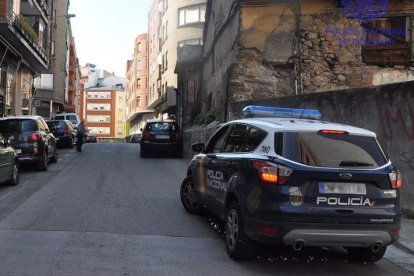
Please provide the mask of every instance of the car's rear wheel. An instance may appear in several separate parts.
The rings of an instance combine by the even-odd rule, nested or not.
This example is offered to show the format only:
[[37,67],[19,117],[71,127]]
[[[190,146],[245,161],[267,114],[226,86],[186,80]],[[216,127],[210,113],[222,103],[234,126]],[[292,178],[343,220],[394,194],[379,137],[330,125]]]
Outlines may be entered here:
[[39,164],[38,165],[39,170],[43,171],[47,171],[48,167],[48,156],[45,150],[42,158]]
[[225,221],[225,233],[226,249],[228,254],[232,259],[239,260],[246,260],[251,259],[256,256],[257,248],[257,244],[246,236],[243,230],[243,219],[241,213],[239,204],[235,201],[229,204],[227,211]]
[[376,248],[375,249],[375,245],[371,246],[373,247],[363,248],[359,247],[355,248],[348,248],[348,253],[351,259],[358,262],[365,262],[370,263],[379,261],[384,256],[387,249],[387,246],[383,246]]
[[188,176],[183,180],[180,191],[180,195],[181,201],[186,211],[192,214],[198,214],[200,211],[201,207],[195,195],[194,190],[193,181],[191,176]]
[[19,178],[20,174],[18,162],[15,160],[13,164],[11,176],[10,180],[7,183],[7,185],[11,186],[15,186],[18,185],[19,181]]
[[58,161],[58,152],[57,148],[55,148],[53,157],[50,159],[51,163],[57,163]]

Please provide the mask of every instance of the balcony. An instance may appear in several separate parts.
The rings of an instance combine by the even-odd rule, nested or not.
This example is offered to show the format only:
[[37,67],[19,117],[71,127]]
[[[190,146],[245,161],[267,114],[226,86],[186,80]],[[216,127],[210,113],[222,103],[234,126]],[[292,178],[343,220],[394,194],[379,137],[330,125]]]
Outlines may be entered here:
[[[8,46],[9,50],[22,57],[25,62],[36,73],[48,73],[48,67],[49,63],[45,49],[42,45],[48,45],[48,39],[46,36],[46,30],[48,23],[46,13],[42,11],[38,3],[30,0],[25,1],[21,0],[21,14],[17,15],[14,12],[14,8],[11,1],[0,1],[0,38],[2,43]],[[34,24],[40,26],[37,31],[33,28]],[[23,16],[30,13],[30,17]]]

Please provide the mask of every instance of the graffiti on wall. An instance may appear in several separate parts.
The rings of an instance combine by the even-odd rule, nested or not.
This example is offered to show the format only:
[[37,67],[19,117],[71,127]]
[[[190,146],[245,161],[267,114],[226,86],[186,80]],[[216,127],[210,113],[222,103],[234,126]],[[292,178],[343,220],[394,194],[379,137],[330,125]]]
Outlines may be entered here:
[[378,104],[379,111],[380,115],[380,121],[384,138],[388,141],[392,141],[395,135],[401,138],[401,135],[405,135],[410,140],[414,140],[414,114],[412,106],[408,102],[404,102],[406,103],[397,110],[393,110],[387,106]]

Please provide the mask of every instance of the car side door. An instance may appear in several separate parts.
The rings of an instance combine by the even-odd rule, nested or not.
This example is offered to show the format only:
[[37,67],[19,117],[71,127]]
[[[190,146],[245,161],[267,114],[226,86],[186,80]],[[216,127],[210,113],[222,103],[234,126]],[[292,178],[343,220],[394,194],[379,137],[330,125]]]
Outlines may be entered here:
[[46,123],[43,119],[42,120],[41,118],[37,120],[38,128],[41,136],[42,136],[44,144],[44,149],[48,152],[48,156],[50,156],[54,151],[54,143],[55,143],[53,134],[50,131]]
[[221,178],[216,180],[220,182],[219,188],[215,190],[215,203],[220,210],[223,211],[225,206],[225,201],[228,190],[234,177],[237,178],[243,168],[243,163],[246,154],[244,149],[249,127],[243,124],[234,124],[229,131],[221,151],[216,154],[215,173]]
[[214,207],[213,203],[215,194],[215,184],[213,180],[214,169],[216,162],[216,154],[221,151],[229,128],[230,128],[230,124],[222,127],[218,130],[213,135],[208,142],[205,150],[196,157],[196,161],[198,165],[193,173],[194,177],[195,175],[194,188],[197,194],[201,201],[208,207]]
[[5,181],[10,177],[10,173],[12,164],[11,161],[12,161],[10,149],[8,148],[8,144],[5,140],[1,134],[0,135],[0,183],[4,182]]

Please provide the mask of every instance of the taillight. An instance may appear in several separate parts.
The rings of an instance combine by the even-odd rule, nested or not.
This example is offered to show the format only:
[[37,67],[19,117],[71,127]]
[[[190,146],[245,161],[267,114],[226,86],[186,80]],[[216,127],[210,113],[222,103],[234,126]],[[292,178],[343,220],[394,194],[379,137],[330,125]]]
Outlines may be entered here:
[[391,184],[392,188],[395,189],[399,189],[401,188],[403,183],[400,172],[397,170],[392,171],[394,172],[389,173],[389,177]]
[[40,140],[41,138],[40,134],[39,133],[35,133],[31,135],[31,140],[34,142],[36,142]]
[[180,132],[178,130],[175,134],[175,137],[177,141],[182,139],[182,136]]
[[252,161],[252,164],[257,170],[260,178],[263,182],[275,184],[280,184],[282,185],[286,183],[288,178],[291,174],[293,171],[292,169],[279,165],[265,161],[261,161],[255,160],[256,161]]
[[70,135],[70,134],[69,130],[65,129],[64,131],[64,135]]
[[142,132],[142,136],[141,139],[142,141],[146,141],[149,140],[149,132],[145,130]]

